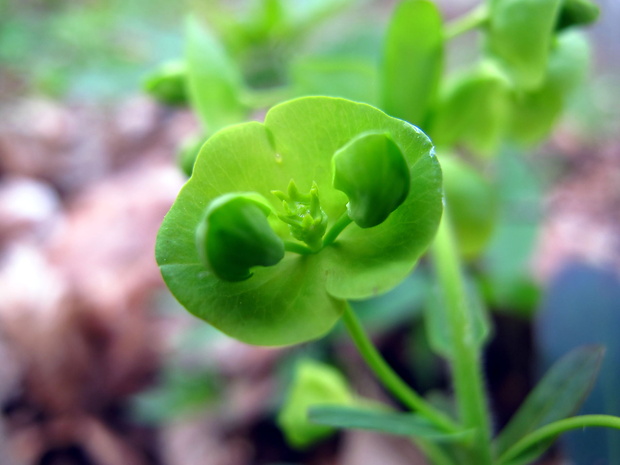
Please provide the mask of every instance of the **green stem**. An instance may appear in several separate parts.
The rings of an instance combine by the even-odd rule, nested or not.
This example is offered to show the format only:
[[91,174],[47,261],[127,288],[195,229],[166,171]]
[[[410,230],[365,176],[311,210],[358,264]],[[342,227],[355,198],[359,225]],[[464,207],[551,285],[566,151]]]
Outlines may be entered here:
[[448,328],[453,346],[453,353],[451,360],[455,393],[458,401],[460,420],[463,427],[475,431],[471,447],[472,463],[482,465],[491,464],[490,438],[491,431],[484,387],[479,349],[478,345],[472,336],[472,330],[467,307],[467,297],[460,264],[459,255],[451,227],[448,212],[444,211],[437,235],[432,246],[432,256],[441,291],[445,297]]
[[436,425],[447,432],[458,432],[462,429],[457,425],[449,417],[426,402],[418,393],[413,390],[396,374],[382,357],[367,335],[350,305],[348,303],[343,315],[343,320],[350,335],[363,358],[386,388],[407,407],[419,413]]
[[330,245],[335,241],[338,236],[352,221],[347,212],[345,211],[329,230],[327,232],[323,240],[323,247]]
[[296,242],[288,241],[284,241],[284,246],[285,250],[291,252],[296,253],[302,255],[309,255],[317,252],[304,245]]
[[429,459],[433,465],[456,465],[453,459],[442,449],[440,445],[430,440],[423,440],[419,438],[413,438],[413,440],[422,453]]
[[525,436],[504,453],[498,460],[498,464],[502,464],[516,457],[521,453],[540,442],[553,438],[566,431],[588,427],[604,427],[620,429],[620,418],[609,415],[583,415],[557,421],[546,425]]
[[444,36],[446,40],[450,40],[462,34],[485,24],[489,18],[489,11],[486,3],[483,3],[463,16],[445,25],[445,29]]

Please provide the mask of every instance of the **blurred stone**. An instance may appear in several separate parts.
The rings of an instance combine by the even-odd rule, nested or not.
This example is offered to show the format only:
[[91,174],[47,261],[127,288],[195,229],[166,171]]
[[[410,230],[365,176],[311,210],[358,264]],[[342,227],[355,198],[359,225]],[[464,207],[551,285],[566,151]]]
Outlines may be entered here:
[[172,110],[161,107],[147,97],[137,96],[117,105],[105,107],[85,104],[79,105],[64,105],[50,100],[29,98],[10,103],[0,110],[0,171],[6,175],[19,176],[46,181],[64,196],[73,194],[108,175],[135,164],[144,163],[145,159],[173,160],[181,139],[197,131],[198,125],[195,117],[187,110]]
[[545,215],[539,238],[537,249],[533,256],[535,274],[545,283],[571,261],[579,261],[603,267],[610,267],[620,272],[620,144],[611,140],[604,145],[597,147],[588,146],[585,142],[573,146],[572,150],[566,152],[571,164],[570,169],[552,188],[545,199]]
[[66,212],[66,220],[50,240],[49,249],[52,261],[62,272],[75,291],[88,303],[120,313],[134,300],[147,297],[143,293],[161,285],[161,279],[154,257],[155,238],[162,220],[183,182],[183,177],[175,168],[161,164],[147,167],[137,167],[93,186],[73,201]]
[[40,239],[46,236],[52,228],[60,213],[60,201],[56,192],[45,183],[27,178],[13,177],[5,180],[0,184],[0,244],[19,237],[29,237]]
[[214,420],[196,419],[169,425],[163,428],[162,437],[163,462],[167,465],[246,465],[252,462],[252,445],[238,441],[232,442],[226,438],[220,423]]

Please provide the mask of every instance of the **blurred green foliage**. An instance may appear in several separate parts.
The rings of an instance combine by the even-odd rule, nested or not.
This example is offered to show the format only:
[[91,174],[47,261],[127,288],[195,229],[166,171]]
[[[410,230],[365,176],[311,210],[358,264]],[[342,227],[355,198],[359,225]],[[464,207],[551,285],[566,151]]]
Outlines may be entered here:
[[[0,5],[0,66],[2,77],[10,76],[18,82],[15,91],[41,93],[55,97],[67,96],[83,99],[103,99],[137,93],[141,79],[145,73],[163,58],[177,56],[182,46],[180,23],[184,9],[176,3],[163,0],[96,0],[77,2],[66,0],[47,1],[39,0],[4,0]],[[6,89],[12,94],[14,89]]]

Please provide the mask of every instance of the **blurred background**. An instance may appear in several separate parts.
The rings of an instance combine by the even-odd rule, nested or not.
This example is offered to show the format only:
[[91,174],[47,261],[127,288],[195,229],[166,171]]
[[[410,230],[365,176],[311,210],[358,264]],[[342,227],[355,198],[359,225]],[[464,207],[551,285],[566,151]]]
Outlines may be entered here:
[[[316,343],[285,349],[256,348],[231,340],[185,312],[165,289],[155,263],[153,248],[158,227],[190,170],[197,146],[220,126],[263,116],[265,108],[292,96],[319,94],[338,95],[371,103],[378,102],[377,71],[385,28],[396,1],[344,0],[297,0],[287,3],[288,23],[270,9],[279,2],[206,0],[189,4],[156,0],[0,0],[0,465],[164,465],[423,464],[422,458],[408,442],[370,433],[352,432],[335,434],[302,451],[289,447],[276,421],[299,360],[312,358],[340,368],[358,394],[390,402],[368,373],[340,328]],[[549,139],[517,157],[509,149],[500,154],[496,182],[503,207],[486,251],[471,265],[497,326],[486,356],[487,377],[498,427],[505,423],[546,367],[577,344],[605,343],[607,352],[600,379],[584,409],[620,415],[620,137],[620,4],[614,0],[599,0],[601,19],[587,30],[592,49],[590,75],[572,98],[563,117]],[[407,381],[426,394],[448,388],[445,365],[429,349],[421,319],[429,276],[424,264],[391,294],[355,306],[387,359]],[[216,75],[232,76],[223,86],[238,85],[238,112],[193,111],[187,104],[187,90],[179,80],[195,20],[209,24],[197,41],[208,42]],[[543,458],[545,463],[620,464],[620,440],[609,433],[573,434]],[[476,34],[468,34],[449,50],[448,64],[456,68],[475,55]],[[476,5],[470,0],[438,1],[445,18],[454,18]]]

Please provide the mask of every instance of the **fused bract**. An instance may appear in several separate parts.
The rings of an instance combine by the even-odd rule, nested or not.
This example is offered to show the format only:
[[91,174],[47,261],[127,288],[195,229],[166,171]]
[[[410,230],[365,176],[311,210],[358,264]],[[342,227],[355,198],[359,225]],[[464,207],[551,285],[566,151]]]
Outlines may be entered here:
[[[340,317],[348,299],[362,299],[385,292],[400,282],[411,270],[434,236],[442,211],[441,188],[441,172],[429,139],[418,129],[404,121],[393,118],[370,106],[336,98],[308,97],[281,104],[269,111],[264,123],[251,122],[227,128],[211,137],[204,145],[194,167],[194,172],[166,217],[158,235],[156,255],[164,280],[177,299],[192,313],[232,336],[245,342],[262,345],[281,345],[297,343],[319,337],[328,331]],[[364,229],[353,223],[346,227],[332,244],[317,243],[312,247],[283,218],[295,211],[297,205],[282,199],[282,194],[294,202],[308,200],[307,209],[300,208],[308,224],[319,226],[326,220],[326,235],[347,212],[348,196],[333,187],[332,159],[335,153],[364,133],[388,134],[400,151],[407,167],[410,185],[404,200],[379,225]],[[275,213],[266,217],[272,232],[291,249],[290,245],[308,250],[307,254],[288,252],[275,265],[251,267],[252,276],[242,281],[223,280],[205,265],[196,246],[196,231],[213,201],[225,194],[250,192],[262,196]],[[293,179],[298,193],[292,192],[287,189]],[[314,188],[318,204],[311,203]]]

